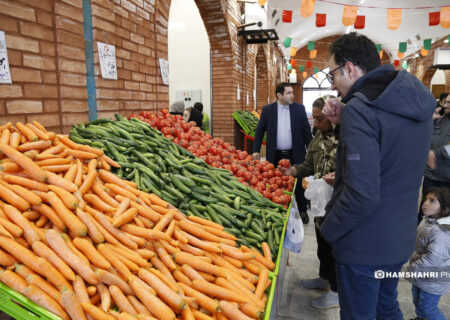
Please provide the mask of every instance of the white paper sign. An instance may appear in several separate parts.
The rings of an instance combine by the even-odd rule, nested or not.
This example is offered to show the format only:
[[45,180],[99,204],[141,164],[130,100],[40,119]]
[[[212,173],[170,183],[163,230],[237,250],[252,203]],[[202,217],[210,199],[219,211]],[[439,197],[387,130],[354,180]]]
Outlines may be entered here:
[[246,98],[246,105],[250,104],[249,103],[249,94],[247,91]]
[[5,38],[5,33],[2,31],[0,31],[0,83],[12,83],[10,71],[9,66],[6,43]]
[[159,58],[160,67],[163,84],[168,85],[169,85],[169,64],[168,60],[162,59],[164,58]]
[[100,42],[97,42],[98,46],[98,51],[101,70],[102,78],[108,79],[112,79],[117,80],[117,70],[116,63],[115,46]]
[[237,95],[237,99],[239,102],[240,98],[240,86],[238,82]]

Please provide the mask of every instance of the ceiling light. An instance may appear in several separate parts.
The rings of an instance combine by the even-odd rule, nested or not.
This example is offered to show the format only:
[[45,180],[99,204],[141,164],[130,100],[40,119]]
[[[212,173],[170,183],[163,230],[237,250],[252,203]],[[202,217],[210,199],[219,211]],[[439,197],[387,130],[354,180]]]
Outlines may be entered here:
[[418,58],[419,56],[419,54],[415,54],[415,58]]
[[449,41],[447,38],[445,41],[444,39],[444,43],[448,43]]
[[349,26],[349,28],[348,26],[345,33],[347,34],[350,33],[351,26]]

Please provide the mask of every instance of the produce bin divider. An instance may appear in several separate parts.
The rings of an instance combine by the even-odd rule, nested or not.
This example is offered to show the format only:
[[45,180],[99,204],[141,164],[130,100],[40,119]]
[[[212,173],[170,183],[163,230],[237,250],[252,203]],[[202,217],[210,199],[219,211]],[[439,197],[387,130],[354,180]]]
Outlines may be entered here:
[[18,320],[63,320],[44,308],[38,305],[21,294],[0,282],[0,310],[4,312],[10,316]]

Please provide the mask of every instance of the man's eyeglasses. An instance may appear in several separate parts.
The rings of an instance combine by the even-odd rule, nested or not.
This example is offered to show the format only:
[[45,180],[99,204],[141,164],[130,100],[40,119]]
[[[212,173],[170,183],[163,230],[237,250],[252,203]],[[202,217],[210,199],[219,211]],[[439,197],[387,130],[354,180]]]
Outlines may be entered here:
[[325,74],[328,81],[332,84],[334,83],[334,77],[333,73],[339,69],[344,67],[346,65],[342,65],[340,66],[339,66],[332,70],[328,73]]

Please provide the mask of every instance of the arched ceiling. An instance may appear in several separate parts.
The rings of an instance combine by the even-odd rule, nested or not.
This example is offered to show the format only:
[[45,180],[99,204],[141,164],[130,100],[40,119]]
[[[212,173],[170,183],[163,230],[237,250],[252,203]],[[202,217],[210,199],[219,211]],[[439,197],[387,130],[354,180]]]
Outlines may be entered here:
[[[301,17],[300,12],[301,0],[267,0],[267,10],[269,23],[276,28],[281,44],[286,37],[292,37],[291,45],[300,48],[306,46],[309,41],[315,41],[323,38],[355,31],[365,34],[376,43],[382,45],[382,49],[391,56],[391,61],[398,59],[397,54],[399,43],[409,41],[405,57],[419,50],[423,44],[423,40],[431,37],[434,41],[442,38],[450,33],[450,28],[445,29],[440,26],[429,26],[429,12],[440,11],[440,6],[450,6],[449,0],[342,0],[316,0],[313,14],[307,18]],[[344,5],[350,5],[359,6],[357,15],[365,15],[365,29],[355,30],[353,26],[347,27],[343,25],[342,20]],[[403,8],[401,26],[396,30],[392,31],[387,28],[387,8]],[[326,13],[326,26],[320,28],[316,27],[316,13]],[[282,10],[292,10],[292,23],[284,23],[281,18]],[[283,48],[284,55],[289,57],[289,48]],[[276,19],[280,21],[275,27]],[[272,15],[276,8],[276,14]]]

